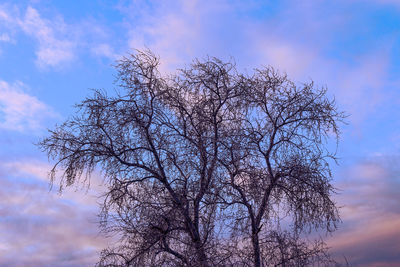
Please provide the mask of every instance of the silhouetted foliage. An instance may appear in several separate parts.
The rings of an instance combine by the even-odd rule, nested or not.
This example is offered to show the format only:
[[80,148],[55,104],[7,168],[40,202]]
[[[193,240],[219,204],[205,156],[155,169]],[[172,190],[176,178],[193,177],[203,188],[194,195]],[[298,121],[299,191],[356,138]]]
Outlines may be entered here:
[[197,61],[173,76],[163,77],[158,71],[159,60],[150,52],[138,52],[119,61],[117,66],[119,91],[113,97],[99,90],[78,105],[79,113],[54,130],[39,144],[56,162],[51,172],[52,181],[61,170],[61,187],[76,183],[85,172],[88,176],[97,167],[102,169],[108,187],[101,213],[101,226],[104,232],[120,236],[120,243],[102,252],[98,266],[304,266],[316,263],[329,265],[331,261],[322,240],[309,241],[306,236],[315,229],[335,230],[339,218],[337,208],[331,198],[334,192],[328,160],[335,157],[326,150],[328,138],[338,139],[338,124],[345,116],[337,110],[334,102],[326,97],[326,90],[317,88],[311,83],[297,85],[270,67],[257,70],[251,75],[240,74],[232,63],[213,58]]

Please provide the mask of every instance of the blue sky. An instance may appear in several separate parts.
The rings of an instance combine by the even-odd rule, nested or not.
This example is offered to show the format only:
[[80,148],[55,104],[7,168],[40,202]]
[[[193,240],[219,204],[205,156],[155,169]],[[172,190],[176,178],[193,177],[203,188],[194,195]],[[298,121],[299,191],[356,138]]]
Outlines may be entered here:
[[327,240],[336,258],[343,259],[343,255],[352,263],[368,266],[400,265],[400,105],[400,0],[347,0],[325,1],[320,0],[246,1],[104,1],[76,1],[21,0],[0,2],[0,266],[92,266],[98,257],[98,253],[110,240],[97,234],[97,197],[101,192],[101,176],[94,175],[91,188],[78,185],[58,195],[56,186],[50,191],[46,175],[52,163],[33,144],[46,134],[46,130],[63,121],[74,113],[74,105],[91,93],[90,88],[101,88],[112,90],[115,71],[112,66],[117,59],[136,49],[148,48],[161,57],[161,71],[170,73],[197,57],[215,56],[227,60],[233,56],[239,69],[250,72],[253,68],[270,65],[286,73],[297,82],[315,81],[316,85],[327,87],[330,95],[335,96],[338,106],[349,114],[348,125],[344,125],[338,153],[340,165],[332,167],[334,171],[334,184],[339,190],[336,200],[341,207],[343,223],[338,231]]

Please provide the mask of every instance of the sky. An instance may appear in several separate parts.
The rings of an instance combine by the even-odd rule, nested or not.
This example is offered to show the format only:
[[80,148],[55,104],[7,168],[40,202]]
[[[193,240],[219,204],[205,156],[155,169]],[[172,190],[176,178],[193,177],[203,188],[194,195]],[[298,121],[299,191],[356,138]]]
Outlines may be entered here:
[[337,260],[360,266],[400,266],[400,8],[400,1],[396,0],[290,0],[238,1],[234,0],[172,1],[98,1],[1,0],[0,5],[0,266],[92,266],[97,261],[99,254],[112,240],[100,234],[97,222],[99,196],[104,188],[100,174],[93,174],[90,187],[80,184],[70,187],[60,194],[56,184],[51,188],[47,174],[53,163],[34,144],[56,125],[61,123],[74,114],[76,104],[91,94],[93,88],[113,90],[116,71],[113,66],[118,59],[137,49],[150,49],[161,58],[161,72],[170,73],[195,59],[213,56],[226,60],[234,58],[239,69],[250,72],[256,67],[270,66],[287,73],[290,78],[298,83],[314,81],[317,87],[328,87],[328,94],[336,99],[338,107],[349,115],[346,125],[342,125],[342,133],[337,153],[339,164],[331,166],[333,171],[333,183],[339,193],[334,197],[340,209],[343,222],[332,236],[326,238],[332,254]]

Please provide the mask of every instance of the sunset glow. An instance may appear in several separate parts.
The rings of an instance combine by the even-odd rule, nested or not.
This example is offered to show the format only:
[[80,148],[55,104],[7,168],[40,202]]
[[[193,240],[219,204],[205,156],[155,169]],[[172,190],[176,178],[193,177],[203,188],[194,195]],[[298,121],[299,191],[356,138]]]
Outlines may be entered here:
[[161,58],[161,72],[170,73],[190,63],[193,59],[211,56],[234,61],[240,71],[251,73],[254,67],[271,66],[284,73],[298,83],[314,81],[315,85],[328,88],[328,97],[334,96],[339,109],[349,114],[343,127],[337,150],[338,164],[332,162],[333,184],[337,189],[336,201],[339,207],[342,221],[338,230],[326,238],[331,254],[338,262],[361,266],[400,266],[400,39],[400,0],[349,0],[327,1],[318,0],[248,1],[184,1],[83,1],[5,0],[0,6],[0,266],[93,266],[98,260],[100,251],[115,240],[111,237],[100,234],[98,224],[99,203],[105,187],[101,173],[94,172],[89,183],[74,184],[59,194],[59,180],[51,185],[48,175],[53,163],[35,144],[53,128],[75,114],[75,105],[92,93],[91,89],[115,90],[115,61],[136,50],[149,49]]

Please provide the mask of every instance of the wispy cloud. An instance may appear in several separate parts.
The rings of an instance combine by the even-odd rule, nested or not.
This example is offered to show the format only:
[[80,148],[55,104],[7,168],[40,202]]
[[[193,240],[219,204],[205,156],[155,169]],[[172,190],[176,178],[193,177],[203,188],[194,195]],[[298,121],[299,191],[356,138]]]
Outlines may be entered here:
[[49,168],[48,164],[30,159],[13,162],[2,161],[0,165],[0,245],[0,266],[92,266],[98,259],[100,250],[106,247],[108,241],[98,234],[97,220],[96,216],[97,212],[96,199],[92,192],[86,194],[81,190],[75,191],[70,189],[66,194],[58,195],[56,191],[49,191],[46,179],[46,174]]
[[348,259],[350,263],[356,263],[365,266],[392,266],[400,261],[400,245],[397,240],[400,240],[400,207],[398,204],[400,201],[400,183],[399,179],[400,175],[400,156],[382,156],[360,162],[352,166],[342,173],[342,183],[338,185],[343,191],[338,200],[339,204],[343,206],[342,211],[342,218],[344,222],[340,230],[330,239],[328,243],[339,260],[344,256]]
[[95,55],[102,56],[109,58],[113,60],[119,59],[120,57],[109,44],[105,43],[95,44],[91,49],[91,52],[95,54]]
[[[4,5],[6,4],[0,4],[0,27],[1,25],[0,32],[0,43],[15,43],[14,37],[13,37],[15,29],[15,17],[12,16],[10,11],[11,7]],[[0,48],[0,54],[4,53],[3,52]]]
[[[148,47],[160,55],[165,70],[172,71],[194,57],[203,57],[207,55],[229,58],[229,54],[236,55],[240,67],[257,67],[270,65],[288,74],[291,78],[301,82],[313,79],[318,86],[327,86],[335,96],[340,106],[351,115],[347,120],[354,124],[352,130],[358,134],[363,124],[388,96],[384,89],[387,84],[390,65],[391,42],[364,45],[363,49],[350,51],[349,39],[362,37],[354,37],[360,17],[352,18],[352,4],[341,0],[343,11],[336,6],[319,1],[282,1],[278,6],[279,11],[272,16],[244,17],[236,12],[237,4],[229,5],[224,0],[205,4],[197,1],[186,2],[175,5],[168,3],[152,5],[142,1],[136,1],[123,9],[130,22],[128,27],[129,43],[130,48],[139,48]],[[269,8],[256,1],[242,9],[243,14],[257,13],[256,8]],[[339,48],[348,44],[348,48]],[[234,36],[227,33],[234,31]]]
[[[318,76],[323,78],[329,83],[330,87],[336,98],[350,116],[349,119],[355,132],[359,135],[363,124],[368,123],[372,116],[377,114],[378,110],[382,115],[395,99],[388,89],[389,83],[388,70],[390,66],[390,55],[383,48],[370,51],[369,54],[360,56],[354,59],[352,64],[328,60],[320,65],[324,66]],[[384,103],[386,107],[380,107]]]
[[11,42],[12,40],[8,33],[1,33],[0,36],[0,41],[3,42]]
[[24,9],[17,5],[6,4],[0,5],[0,24],[2,25],[5,32],[1,33],[2,39],[9,41],[14,40],[11,36],[15,37],[16,33],[21,31],[34,39],[37,43],[36,56],[36,62],[38,66],[42,68],[57,67],[72,61],[75,57],[75,50],[77,45],[76,38],[74,38],[73,34],[63,20],[61,16],[55,17],[50,20],[42,17],[36,9],[30,6]]
[[[362,135],[368,135],[372,143],[354,144],[361,140],[343,136],[354,155],[359,156],[365,151],[379,150],[377,143],[384,143],[389,131],[392,139],[387,141],[392,150],[398,150],[399,136],[397,124],[399,97],[389,90],[397,90],[399,84],[396,59],[398,33],[394,30],[375,25],[386,22],[380,17],[389,8],[394,14],[400,5],[398,0],[340,0],[330,3],[320,0],[306,1],[284,0],[271,4],[267,1],[248,1],[244,4],[237,1],[142,1],[120,1],[120,15],[107,20],[108,15],[98,11],[86,11],[85,18],[64,14],[53,6],[47,8],[35,1],[26,1],[32,6],[21,4],[0,4],[0,44],[4,47],[18,44],[21,39],[33,43],[18,49],[33,49],[36,66],[43,70],[58,69],[77,61],[96,70],[95,66],[86,63],[86,55],[113,60],[130,49],[148,47],[160,56],[164,70],[173,71],[195,57],[216,56],[225,59],[235,55],[239,68],[250,68],[270,64],[298,81],[315,80],[317,84],[327,86],[342,108],[352,115],[349,119],[352,128],[368,123],[368,131],[359,126]],[[0,265],[29,266],[63,265],[68,266],[90,265],[97,260],[97,250],[106,243],[96,235],[98,230],[95,225],[96,199],[81,191],[68,190],[61,196],[48,191],[47,171],[51,168],[47,163],[25,159],[17,161],[0,161]],[[337,186],[343,190],[338,199],[344,223],[329,242],[336,256],[345,255],[350,262],[373,266],[390,266],[400,261],[400,220],[399,199],[400,160],[392,156],[359,162],[336,177],[340,182]],[[55,116],[51,108],[29,92],[27,86],[20,82],[11,83],[0,80],[0,130],[13,130],[30,133],[42,128],[47,119]],[[398,21],[391,18],[393,29]],[[376,14],[375,6],[382,13]],[[15,147],[23,147],[15,141]]]
[[28,94],[25,90],[27,87],[21,82],[17,82],[10,84],[5,81],[0,80],[0,128],[11,130],[23,131],[28,130],[32,131],[40,130],[43,125],[43,121],[47,118],[54,118],[58,116],[51,108],[34,96]]
[[[74,58],[74,50],[76,46],[76,43],[67,38],[66,26],[61,18],[55,21],[47,20],[41,17],[38,11],[32,7],[28,7],[24,17],[18,22],[24,32],[37,40],[39,47],[36,53],[37,57],[37,64],[42,67],[50,66],[51,67],[57,66],[62,63],[71,62]],[[56,37],[58,33],[60,37]]]
[[[130,49],[142,49],[149,48],[160,56],[163,70],[168,71],[172,71],[186,63],[195,57],[204,57],[208,55],[212,56],[227,57],[232,56],[234,51],[242,46],[242,41],[239,41],[242,33],[241,27],[237,27],[236,38],[230,36],[230,29],[238,24],[236,14],[232,11],[240,5],[234,1],[170,1],[160,2],[156,4],[150,4],[145,1],[134,1],[128,6],[124,6],[119,9],[128,19],[127,27],[128,31],[128,45]],[[240,7],[248,8],[244,5]]]
[[291,78],[300,81],[314,80],[317,86],[327,86],[329,90],[335,97],[341,108],[351,115],[348,119],[354,132],[359,132],[364,123],[377,113],[382,103],[393,103],[394,99],[388,91],[390,81],[389,70],[392,66],[391,57],[394,46],[393,40],[398,37],[389,34],[380,40],[361,42],[365,34],[360,27],[361,21],[370,15],[355,12],[351,1],[339,1],[340,5],[328,4],[322,1],[282,1],[281,11],[270,17],[266,16],[262,19],[247,22],[249,26],[246,34],[249,48],[248,56],[260,65],[270,65],[288,73]]
[[3,32],[0,31],[0,41],[18,43],[17,33],[22,33],[32,38],[35,45],[36,63],[38,67],[44,70],[55,69],[61,69],[75,61],[79,58],[79,54],[88,52],[97,57],[106,57],[114,60],[117,56],[114,50],[108,42],[110,37],[106,32],[106,26],[92,19],[84,19],[70,23],[66,23],[63,16],[59,13],[55,12],[45,15],[38,9],[32,6],[14,5],[8,3],[0,5],[0,25],[3,26]]
[[[54,193],[59,191],[60,180],[55,180],[51,185],[49,178],[49,172],[53,166],[49,163],[37,160],[23,158],[23,159],[11,161],[7,160],[3,160],[0,164],[0,169],[6,171],[11,175],[18,177],[28,177],[33,178],[35,182],[48,185]],[[83,206],[97,207],[97,199],[101,194],[104,185],[101,176],[97,173],[91,174],[90,180],[82,181],[63,189],[62,195],[64,199],[67,199]]]

